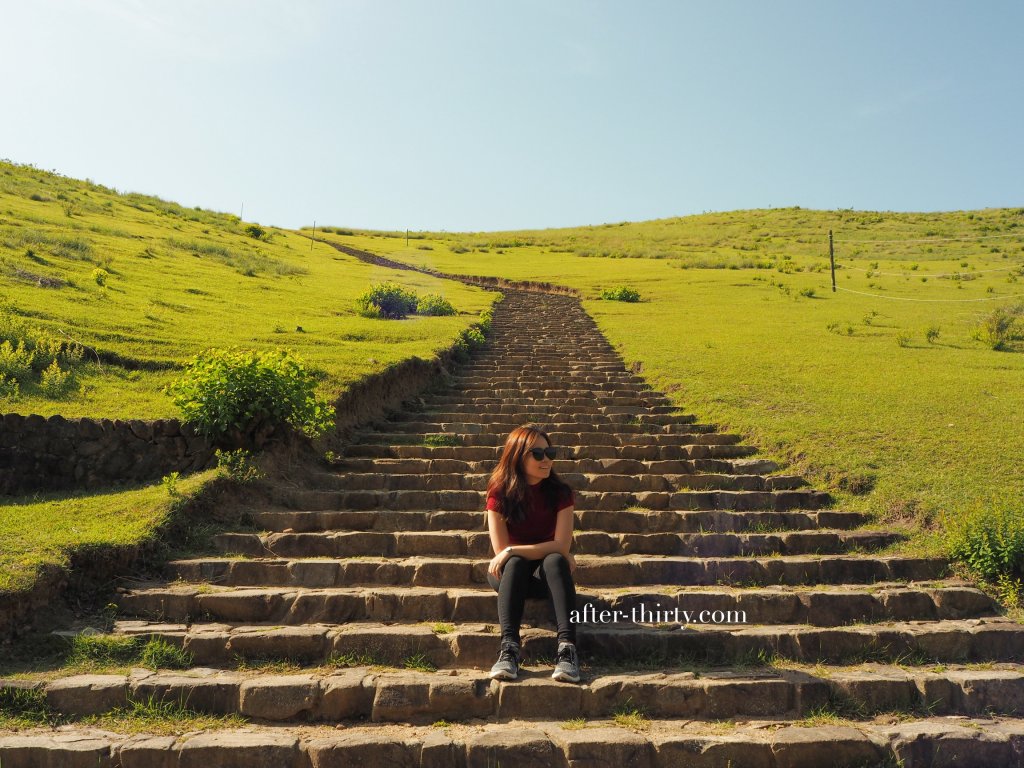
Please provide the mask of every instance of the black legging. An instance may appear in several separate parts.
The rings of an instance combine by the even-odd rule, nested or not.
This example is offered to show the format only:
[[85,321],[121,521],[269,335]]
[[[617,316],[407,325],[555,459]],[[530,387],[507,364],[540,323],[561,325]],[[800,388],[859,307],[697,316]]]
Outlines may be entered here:
[[558,631],[558,642],[576,643],[575,625],[570,622],[570,613],[576,606],[575,588],[567,559],[559,553],[550,553],[541,560],[530,560],[514,555],[508,558],[503,567],[500,582],[488,572],[488,582],[498,593],[498,609],[503,641],[510,641],[520,645],[520,627],[526,598],[550,598],[554,606]]

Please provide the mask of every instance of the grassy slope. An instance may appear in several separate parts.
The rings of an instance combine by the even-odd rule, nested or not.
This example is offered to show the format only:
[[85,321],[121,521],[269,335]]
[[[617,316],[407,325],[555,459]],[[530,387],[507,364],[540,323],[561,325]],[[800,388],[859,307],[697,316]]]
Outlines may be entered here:
[[[0,163],[0,308],[35,325],[62,332],[88,346],[152,366],[177,365],[208,346],[288,347],[326,374],[320,385],[324,394],[334,395],[354,380],[412,355],[426,356],[446,346],[492,301],[495,294],[407,272],[398,273],[370,266],[295,233],[269,228],[269,241],[251,238],[237,217],[189,208],[142,195],[120,195],[109,189],[22,166]],[[0,400],[0,411],[81,416],[152,418],[175,415],[171,401],[159,391],[175,375],[173,370],[134,370],[92,362],[83,368],[81,393],[63,402],[50,401],[27,389],[16,402]],[[353,301],[371,282],[395,280],[420,291],[445,294],[462,314],[452,317],[418,317],[395,323],[356,316]],[[99,267],[110,272],[106,286],[99,286],[91,274]],[[40,287],[39,277],[57,286]]]
[[[295,233],[271,229],[269,242],[250,237],[236,217],[192,209],[143,195],[120,195],[109,189],[21,166],[0,163],[0,314],[66,334],[92,348],[114,353],[142,365],[175,366],[208,346],[289,347],[326,374],[320,384],[323,394],[336,395],[351,381],[413,355],[426,356],[446,346],[492,302],[495,294],[412,273],[373,268]],[[140,490],[66,497],[35,503],[8,501],[0,504],[0,591],[30,587],[38,566],[66,563],[69,550],[85,545],[136,543],[151,533],[167,514],[168,494],[160,485]],[[172,369],[142,370],[94,362],[81,368],[82,391],[64,401],[49,400],[27,387],[17,401],[0,399],[0,412],[151,418],[176,415],[172,402],[159,390],[177,374]],[[419,291],[444,293],[462,313],[456,316],[387,321],[365,319],[354,314],[353,301],[371,282],[393,279]],[[106,287],[99,286],[91,274],[99,267],[110,272]]]
[[[1024,452],[1024,354],[992,351],[970,337],[979,315],[997,306],[1023,301],[1024,285],[1017,270],[1024,264],[1024,210],[1001,210],[939,214],[889,214],[784,210],[734,212],[643,223],[533,232],[421,235],[406,248],[404,238],[363,232],[327,237],[441,271],[551,281],[580,288],[585,306],[627,361],[643,361],[643,373],[654,386],[669,391],[681,407],[742,434],[823,485],[838,491],[844,505],[891,513],[952,509],[1001,489],[1024,495],[1024,475],[1018,459]],[[996,301],[948,303],[892,300],[829,290],[827,229],[836,230],[837,241],[840,287],[896,298]],[[620,284],[637,287],[645,298],[639,305],[596,300],[599,289]],[[873,480],[875,492],[854,497],[841,490]],[[941,329],[935,344],[926,342],[923,330],[934,325]],[[951,272],[970,273],[971,281],[937,277]],[[907,347],[896,343],[900,332],[910,335]],[[868,275],[876,261],[880,271],[899,275]],[[934,242],[946,237],[967,237],[968,241]]]
[[[70,552],[80,547],[136,545],[150,537],[154,529],[166,522],[170,514],[173,500],[162,482],[140,488],[42,500],[23,500],[5,505],[0,512],[0,592],[22,590],[30,587],[39,568],[45,565],[66,566]],[[193,493],[216,474],[213,469],[178,481],[175,490],[184,496]]]

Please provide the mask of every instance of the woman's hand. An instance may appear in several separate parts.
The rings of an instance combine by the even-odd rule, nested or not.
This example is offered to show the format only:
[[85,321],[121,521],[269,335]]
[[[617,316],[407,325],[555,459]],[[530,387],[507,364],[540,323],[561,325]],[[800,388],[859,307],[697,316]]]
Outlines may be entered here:
[[488,572],[496,578],[494,579],[500,579],[502,568],[510,555],[504,550],[502,550],[491,559],[488,566]]
[[568,562],[570,570],[570,573],[574,573],[576,566],[576,562],[574,557],[571,553],[567,553],[565,557]]

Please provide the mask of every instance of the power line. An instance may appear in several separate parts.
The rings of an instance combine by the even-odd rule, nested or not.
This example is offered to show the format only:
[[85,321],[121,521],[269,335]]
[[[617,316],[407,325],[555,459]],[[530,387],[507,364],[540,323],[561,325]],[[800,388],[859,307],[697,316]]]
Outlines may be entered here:
[[871,272],[877,275],[898,276],[913,276],[944,277],[958,275],[972,275],[1012,270],[1024,267],[1024,265],[1016,265],[1007,267],[982,270],[972,270],[964,272],[940,273],[900,272],[885,272],[872,269],[866,269],[849,265],[840,265],[840,269],[849,269],[866,272]]
[[848,289],[841,286],[837,286],[838,290],[844,291],[855,294],[866,296],[891,300],[940,303],[953,303],[976,302],[1003,300],[1024,297],[1024,293],[1007,296],[997,296],[975,299],[925,299],[902,297],[887,296]]

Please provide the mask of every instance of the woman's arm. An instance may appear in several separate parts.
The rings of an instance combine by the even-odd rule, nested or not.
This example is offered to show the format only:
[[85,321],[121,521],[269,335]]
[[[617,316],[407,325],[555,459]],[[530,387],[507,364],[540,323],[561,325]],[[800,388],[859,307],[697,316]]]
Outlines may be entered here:
[[506,523],[499,513],[492,511],[488,512],[489,531],[492,545],[495,555],[489,566],[489,572],[498,577],[505,562],[512,555],[520,556],[528,560],[539,560],[552,553],[560,553],[568,558],[574,566],[574,561],[569,551],[571,546],[574,520],[574,507],[570,506],[558,512],[554,539],[546,542],[524,545],[512,545],[509,551],[509,538]]

